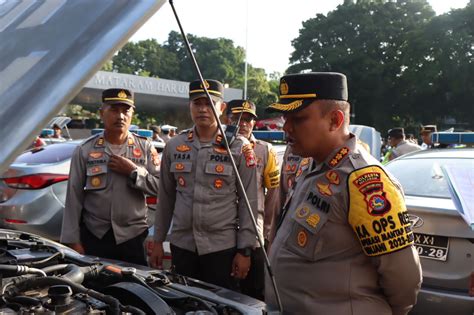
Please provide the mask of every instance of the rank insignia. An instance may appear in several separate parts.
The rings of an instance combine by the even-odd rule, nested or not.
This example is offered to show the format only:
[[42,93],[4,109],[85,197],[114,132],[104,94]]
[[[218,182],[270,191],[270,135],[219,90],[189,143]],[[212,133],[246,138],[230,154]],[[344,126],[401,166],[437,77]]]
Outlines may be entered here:
[[180,163],[178,163],[175,165],[175,169],[178,170],[184,170],[185,167],[184,164]]
[[130,146],[134,145],[134,141],[132,137],[129,137],[128,140],[128,145]]
[[349,153],[349,149],[346,147],[344,147],[340,149],[329,162],[329,164],[332,168],[333,167],[337,166],[344,157]]
[[213,148],[216,153],[223,154],[228,154],[227,150],[224,148],[218,147],[216,146]]
[[310,160],[309,158],[305,158],[300,162],[300,166],[302,167],[305,166],[309,164]]
[[193,131],[192,130],[188,132],[187,137],[188,141],[192,141],[193,139]]
[[159,166],[160,164],[160,160],[159,155],[155,147],[151,147],[151,154],[152,162],[155,166]]
[[104,146],[105,142],[105,139],[102,137],[100,137],[97,141],[95,146],[97,147],[101,147]]
[[94,159],[98,159],[102,157],[103,157],[103,152],[91,152],[90,151],[89,156]]
[[91,185],[94,187],[98,187],[101,183],[100,177],[96,176],[97,177],[93,177],[91,180]]
[[300,247],[305,247],[307,243],[307,237],[308,239],[307,232],[303,230],[300,230],[297,235],[297,242]]
[[307,216],[308,215],[310,211],[308,206],[304,206],[296,210],[296,214],[298,218],[302,218]]
[[327,196],[331,196],[332,194],[332,192],[330,188],[330,184],[318,183],[316,185],[320,193]]
[[134,150],[133,148],[133,156],[137,158],[140,158],[142,155],[142,153],[140,149],[139,148],[135,148]]
[[185,179],[181,176],[179,176],[178,179],[178,183],[181,187],[185,187],[186,185]]
[[188,146],[184,144],[182,144],[178,146],[177,145],[176,150],[179,152],[186,152],[191,150],[192,149]]
[[222,164],[218,164],[217,166],[216,164],[215,171],[218,173],[222,173],[224,170],[224,166]]
[[217,189],[221,189],[223,186],[223,180],[221,179],[215,179],[214,183],[214,187]]
[[303,171],[301,167],[300,167],[297,172],[296,175],[296,177],[299,177],[302,173]]
[[316,227],[320,221],[320,216],[318,214],[314,213],[315,214],[311,214],[306,220],[306,223],[311,226],[311,227],[316,228]]
[[223,139],[222,135],[217,135],[216,138],[215,143],[217,144],[221,144]]
[[338,185],[339,185],[340,181],[339,177],[336,171],[331,170],[327,172],[326,172],[325,176],[331,184]]

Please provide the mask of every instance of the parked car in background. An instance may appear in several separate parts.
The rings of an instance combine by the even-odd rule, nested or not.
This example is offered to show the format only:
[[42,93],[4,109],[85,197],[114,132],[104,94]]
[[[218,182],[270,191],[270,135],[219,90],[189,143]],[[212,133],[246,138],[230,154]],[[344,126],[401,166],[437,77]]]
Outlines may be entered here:
[[[421,290],[418,296],[418,301],[413,310],[410,314],[474,314],[474,232],[455,206],[444,168],[454,166],[472,174],[474,167],[474,148],[465,149],[438,149],[419,151],[407,154],[389,163],[385,166],[402,184],[405,194],[406,203],[415,234],[415,246],[421,258],[423,273],[423,281]],[[470,193],[474,193],[474,186],[471,186]]]

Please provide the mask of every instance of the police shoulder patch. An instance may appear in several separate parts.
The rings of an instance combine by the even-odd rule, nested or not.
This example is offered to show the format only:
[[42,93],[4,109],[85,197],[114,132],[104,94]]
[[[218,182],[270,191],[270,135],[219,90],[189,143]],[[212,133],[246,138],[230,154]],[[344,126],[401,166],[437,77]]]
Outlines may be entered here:
[[414,237],[402,193],[398,189],[380,166],[368,166],[361,169],[357,169],[350,174],[347,182],[349,194],[349,222],[357,236],[364,252],[368,256],[376,256],[396,251],[406,247],[412,245],[414,241]]

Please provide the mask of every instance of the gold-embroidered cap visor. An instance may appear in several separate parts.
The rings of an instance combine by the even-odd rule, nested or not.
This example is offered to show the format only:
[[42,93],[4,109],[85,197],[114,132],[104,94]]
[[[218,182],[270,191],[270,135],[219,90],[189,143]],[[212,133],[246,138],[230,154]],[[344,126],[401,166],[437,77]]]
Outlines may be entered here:
[[241,107],[235,107],[231,109],[232,114],[240,114],[241,112],[246,113],[250,113],[252,115],[256,118],[258,118],[258,117],[255,112],[251,109],[244,109]]
[[270,105],[264,110],[267,112],[277,112],[284,113],[295,112],[301,110],[316,100],[316,98],[294,99],[284,99],[280,98],[279,102]]

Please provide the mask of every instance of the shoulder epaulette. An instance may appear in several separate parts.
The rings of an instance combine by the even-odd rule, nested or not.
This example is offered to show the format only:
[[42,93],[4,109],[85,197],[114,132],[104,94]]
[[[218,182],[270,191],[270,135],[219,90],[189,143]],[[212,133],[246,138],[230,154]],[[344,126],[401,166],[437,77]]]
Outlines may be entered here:
[[98,134],[93,135],[85,139],[80,145],[83,145],[92,140],[93,140],[102,135],[102,133],[98,133]]

